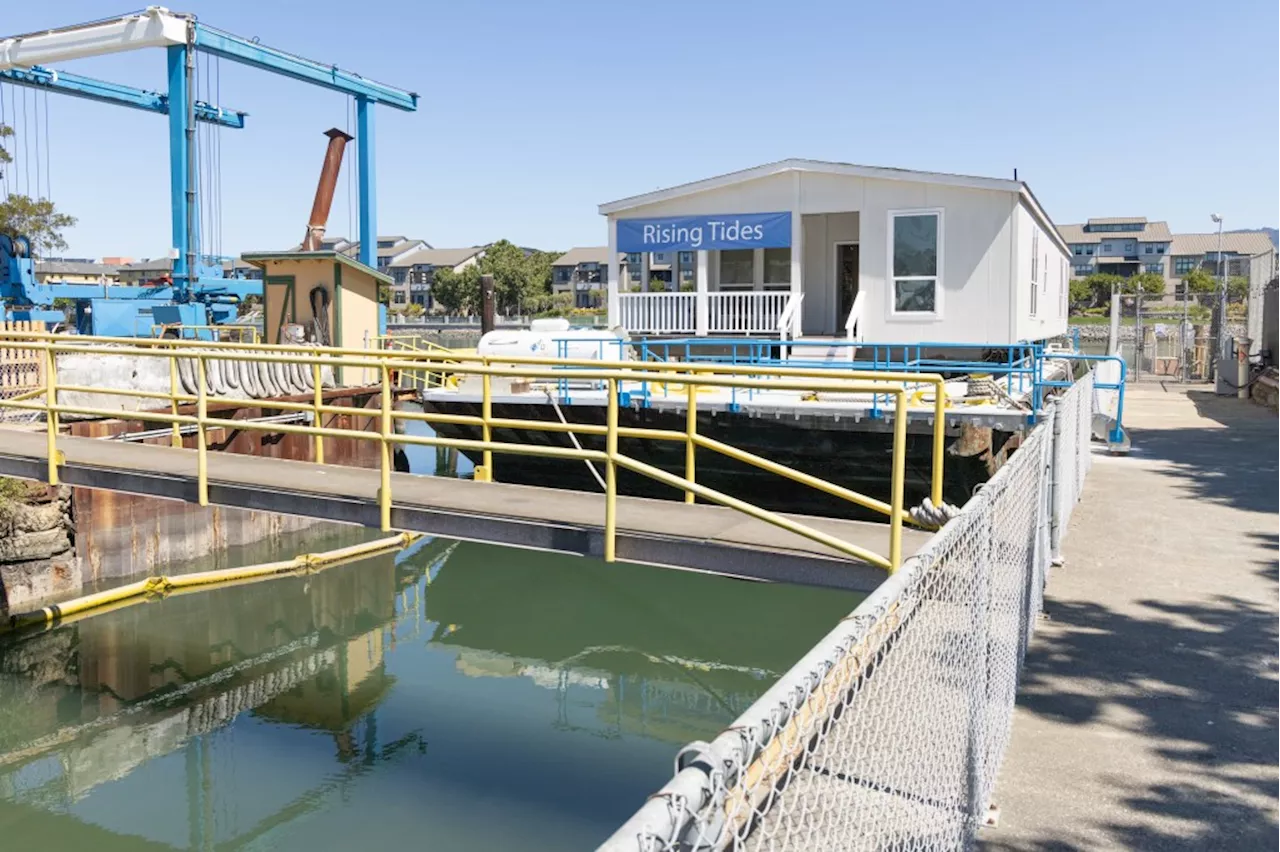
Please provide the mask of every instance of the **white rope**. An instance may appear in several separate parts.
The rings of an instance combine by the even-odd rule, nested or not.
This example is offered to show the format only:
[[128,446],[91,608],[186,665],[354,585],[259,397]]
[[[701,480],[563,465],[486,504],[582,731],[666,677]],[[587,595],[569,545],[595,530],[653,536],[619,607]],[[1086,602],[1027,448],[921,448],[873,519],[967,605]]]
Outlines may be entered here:
[[960,515],[962,509],[944,501],[935,506],[929,497],[925,497],[920,506],[910,508],[909,514],[916,522],[924,526],[941,528],[949,521]]
[[[562,412],[557,402],[554,398],[549,388],[544,387],[543,390],[554,409],[561,423],[567,427],[568,423]],[[584,459],[584,462],[602,490],[607,490],[607,485],[590,459]],[[584,451],[574,432],[570,431],[567,433],[575,448],[580,452]]]

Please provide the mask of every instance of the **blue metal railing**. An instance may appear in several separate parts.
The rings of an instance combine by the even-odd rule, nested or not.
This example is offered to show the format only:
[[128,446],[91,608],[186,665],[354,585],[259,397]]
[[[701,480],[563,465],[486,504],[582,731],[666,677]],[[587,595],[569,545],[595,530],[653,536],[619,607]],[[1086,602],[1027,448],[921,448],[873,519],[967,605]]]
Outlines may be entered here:
[[[728,363],[736,365],[782,366],[913,373],[939,373],[958,377],[976,374],[990,375],[1003,383],[1007,394],[1024,396],[1033,409],[1028,418],[1029,426],[1041,410],[1046,390],[1071,386],[1072,380],[1046,380],[1045,362],[1053,359],[1092,362],[1116,360],[1122,364],[1119,382],[1094,384],[1099,389],[1118,389],[1119,399],[1114,433],[1120,434],[1126,372],[1122,359],[1047,350],[1042,342],[1028,342],[995,347],[943,342],[897,343],[865,343],[843,340],[795,340],[782,342],[772,338],[714,337],[656,339],[640,338],[628,340],[567,338],[554,340],[556,357],[596,358],[602,360],[659,360],[692,363]],[[762,391],[731,389],[729,408],[736,411],[743,399],[749,401]],[[645,381],[629,396],[642,407],[647,407],[652,394],[649,381]],[[887,398],[872,394],[870,417],[882,417]],[[569,402],[568,380],[557,383],[561,402]],[[977,349],[987,353],[991,360],[975,360],[969,355]],[[1071,340],[1079,352],[1079,330],[1074,328]],[[663,382],[660,392],[664,397],[668,392]]]

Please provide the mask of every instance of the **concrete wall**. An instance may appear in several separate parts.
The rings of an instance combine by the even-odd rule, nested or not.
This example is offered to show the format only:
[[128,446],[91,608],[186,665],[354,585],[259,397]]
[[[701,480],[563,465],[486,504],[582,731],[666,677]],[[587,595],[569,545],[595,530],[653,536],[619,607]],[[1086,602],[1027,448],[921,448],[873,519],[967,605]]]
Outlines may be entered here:
[[1275,365],[1280,359],[1280,334],[1278,330],[1280,326],[1280,320],[1277,315],[1280,292],[1275,287],[1263,291],[1260,301],[1262,306],[1261,316],[1258,324],[1260,331],[1261,344],[1259,348],[1269,350],[1270,354],[1270,364]]

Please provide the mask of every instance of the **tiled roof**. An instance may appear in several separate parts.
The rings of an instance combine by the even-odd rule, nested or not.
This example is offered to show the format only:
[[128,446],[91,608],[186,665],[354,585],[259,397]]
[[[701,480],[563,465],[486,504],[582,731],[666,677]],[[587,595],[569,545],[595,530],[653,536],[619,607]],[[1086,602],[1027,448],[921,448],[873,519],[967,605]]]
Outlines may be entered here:
[[80,275],[111,276],[116,274],[118,266],[90,262],[68,261],[37,261],[34,268],[37,273],[49,275]]
[[[1266,233],[1255,232],[1251,233],[1222,233],[1222,251],[1252,256],[1274,251],[1275,247]],[[1169,254],[1174,255],[1189,255],[1200,256],[1218,252],[1218,233],[1181,234],[1174,236]]]
[[430,265],[436,267],[455,267],[484,251],[484,247],[474,246],[465,248],[451,248],[425,249],[414,252],[391,263],[395,267],[408,267],[418,265]]
[[608,264],[608,246],[591,246],[589,247],[575,247],[559,257],[552,266],[576,266],[583,263],[589,263]]
[[[1084,224],[1066,224],[1057,226],[1059,233],[1064,241],[1070,244],[1085,243],[1096,243],[1121,239],[1133,239],[1145,242],[1168,241],[1173,238],[1166,221],[1149,222],[1145,223],[1141,231],[1120,232],[1116,231],[1102,232],[1086,232]],[[1132,220],[1098,219],[1090,219],[1088,224],[1114,223]]]

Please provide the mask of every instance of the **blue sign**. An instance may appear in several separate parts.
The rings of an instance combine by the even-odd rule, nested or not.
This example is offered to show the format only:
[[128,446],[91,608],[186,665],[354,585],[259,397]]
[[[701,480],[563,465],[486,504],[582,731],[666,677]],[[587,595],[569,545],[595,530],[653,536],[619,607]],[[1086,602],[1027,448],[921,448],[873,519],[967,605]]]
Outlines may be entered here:
[[791,212],[745,214],[719,214],[679,217],[640,219],[618,219],[616,251],[629,253],[636,252],[775,248],[789,247],[791,243]]

